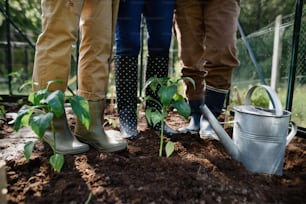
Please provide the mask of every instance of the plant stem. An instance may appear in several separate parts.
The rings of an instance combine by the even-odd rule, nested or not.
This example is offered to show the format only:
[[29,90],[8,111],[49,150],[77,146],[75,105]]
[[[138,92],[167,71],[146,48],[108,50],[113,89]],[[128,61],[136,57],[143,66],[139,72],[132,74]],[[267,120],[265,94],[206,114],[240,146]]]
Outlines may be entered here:
[[52,131],[53,141],[53,152],[56,152],[56,133],[53,121],[52,122],[51,127]]
[[164,120],[162,120],[161,123],[161,127],[160,132],[161,130],[160,140],[160,144],[159,155],[161,158],[162,154],[163,146],[164,132],[163,134],[164,130]]
[[161,122],[160,133],[161,133],[160,138],[160,146],[159,155],[161,158],[162,154],[163,147],[164,133],[164,129],[165,121],[164,123],[165,118],[164,113],[168,113],[167,112],[168,107],[162,106],[161,108],[162,114],[163,116],[161,121],[159,122]]

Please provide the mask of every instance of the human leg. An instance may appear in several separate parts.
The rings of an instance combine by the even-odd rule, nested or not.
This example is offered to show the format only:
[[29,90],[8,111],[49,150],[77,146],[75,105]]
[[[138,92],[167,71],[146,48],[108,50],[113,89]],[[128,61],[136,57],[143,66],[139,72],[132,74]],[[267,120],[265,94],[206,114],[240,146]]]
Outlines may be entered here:
[[186,88],[186,94],[191,111],[190,122],[188,126],[180,128],[179,131],[184,133],[187,132],[197,133],[200,128],[200,120],[202,113],[200,108],[204,102],[205,76],[206,72],[204,69],[205,60],[203,56],[204,50],[204,43],[205,34],[203,21],[203,6],[200,1],[188,0],[177,0],[174,18],[174,22],[175,34],[178,41],[178,46],[180,63],[182,67],[182,77],[189,77],[194,80],[195,88],[191,83],[187,81],[185,82]]
[[114,28],[114,12],[118,12],[114,9],[118,8],[114,4],[115,1],[107,0],[99,1],[101,0],[86,0],[84,4],[81,16],[81,24],[80,24],[82,36],[81,40],[80,49],[79,69],[78,94],[86,98],[89,102],[91,121],[90,126],[88,130],[77,120],[75,131],[76,136],[82,141],[91,145],[97,150],[101,152],[111,152],[123,150],[127,147],[126,141],[118,139],[111,135],[106,134],[102,125],[104,116],[105,101],[108,85],[110,63],[112,51]]
[[[232,70],[239,65],[239,61],[237,57],[236,40],[236,35],[237,25],[240,9],[238,0],[230,0],[225,2],[217,0],[208,3],[205,7],[204,14],[205,22],[206,39],[205,43],[206,47],[204,54],[207,61],[204,66],[207,71],[207,75],[205,78],[207,85],[205,93],[205,103],[215,116],[217,117],[221,114],[225,99],[231,85]],[[210,126],[207,120],[203,117],[201,121],[200,137],[212,137],[216,138],[216,135]],[[214,14],[217,10],[220,14],[217,19]],[[224,3],[222,7],[218,4]]]
[[42,31],[38,38],[36,45],[35,57],[33,71],[33,81],[34,83],[33,88],[36,92],[40,87],[45,88],[48,82],[52,80],[59,80],[63,83],[54,83],[49,87],[49,91],[60,90],[65,93],[67,87],[67,83],[70,69],[71,55],[71,46],[76,42],[77,38],[78,26],[83,3],[83,0],[77,0],[71,5],[64,1],[41,0],[42,15],[41,19],[42,23]]
[[[148,41],[148,53],[146,69],[146,80],[152,77],[157,77],[159,78],[168,76],[169,62],[169,50],[171,41],[172,33],[172,22],[174,6],[174,0],[167,1],[159,0],[152,0],[146,2],[144,10],[144,15],[146,22],[148,34],[147,43]],[[178,133],[174,130],[165,123],[164,133],[168,136],[172,136]],[[153,101],[146,101],[146,108],[150,108],[154,107],[156,110],[160,111],[160,107]],[[157,93],[152,91],[151,89],[147,88],[146,91],[146,96],[150,96],[158,101]],[[161,125],[159,122],[156,126],[149,124],[148,123],[148,127],[159,131]]]
[[143,8],[143,2],[132,0],[130,1],[121,1],[120,3],[115,37],[116,41],[116,54],[114,59],[115,65],[115,74],[117,107],[119,116],[120,128],[123,137],[128,139],[133,140],[138,138],[137,123],[137,108],[138,98],[137,94],[138,76],[138,57],[140,46],[140,31],[141,15]]
[[[37,40],[33,72],[33,90],[36,91],[40,88],[46,88],[48,82],[55,80],[59,80],[63,83],[54,83],[48,87],[50,91],[60,90],[64,93],[66,91],[67,83],[70,67],[71,46],[76,42],[77,36],[78,25],[83,2],[82,0],[75,1],[73,4],[68,4],[64,1],[41,0],[42,15],[42,32]],[[84,152],[89,150],[89,146],[78,141],[72,133],[68,125],[65,112],[60,118],[53,118],[53,122],[55,130],[56,144],[56,152],[63,154],[75,154]],[[45,132],[44,139],[52,148],[54,144],[54,138],[51,128]]]
[[138,138],[137,125],[137,105],[138,101],[137,94],[137,81],[138,57],[134,56],[121,56],[117,55],[119,56],[115,56],[115,75],[117,102],[117,107],[119,116],[120,128],[121,133],[123,137],[128,139],[133,140]]

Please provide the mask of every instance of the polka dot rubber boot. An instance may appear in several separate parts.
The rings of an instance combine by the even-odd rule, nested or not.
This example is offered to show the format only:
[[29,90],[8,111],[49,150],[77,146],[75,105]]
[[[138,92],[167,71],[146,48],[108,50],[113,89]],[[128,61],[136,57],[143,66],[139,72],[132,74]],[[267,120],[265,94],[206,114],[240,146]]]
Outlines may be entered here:
[[[146,80],[147,80],[152,77],[157,77],[159,78],[168,76],[168,66],[169,58],[167,57],[157,57],[149,56],[147,60],[146,76]],[[180,133],[170,127],[165,123],[164,130],[164,134],[168,137],[172,137]],[[153,92],[150,88],[146,88],[146,96],[150,96],[157,100],[159,100],[157,94],[158,88],[156,92]],[[154,108],[159,111],[160,111],[160,107],[153,101],[147,101],[146,104],[147,109],[149,107]],[[161,123],[159,123],[154,126],[150,124],[147,124],[149,128],[154,130],[159,131],[161,126]]]
[[134,56],[115,56],[114,60],[115,64],[115,73],[116,93],[117,105],[119,117],[120,126],[120,130],[123,138],[131,140],[136,140],[139,136],[137,129],[137,104],[138,100],[137,95],[137,81],[138,71],[138,57]]

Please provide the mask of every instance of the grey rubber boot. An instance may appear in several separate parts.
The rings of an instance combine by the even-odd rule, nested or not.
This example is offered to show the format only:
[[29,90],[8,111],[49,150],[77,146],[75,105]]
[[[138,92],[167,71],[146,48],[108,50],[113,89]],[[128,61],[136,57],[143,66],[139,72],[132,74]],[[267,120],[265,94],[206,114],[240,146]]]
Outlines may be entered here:
[[102,152],[115,152],[125,150],[127,147],[127,142],[124,140],[115,136],[107,135],[104,130],[102,126],[102,122],[104,117],[104,113],[105,101],[89,101],[90,114],[91,120],[90,126],[88,130],[83,125],[79,120],[76,121],[75,134],[78,139],[83,142],[88,144],[96,149],[97,151]]
[[[55,141],[56,147],[55,152],[65,155],[70,154],[77,154],[85,152],[89,150],[89,146],[86,144],[82,143],[79,141],[77,139],[72,133],[70,129],[67,120],[65,112],[60,118],[54,118],[53,121],[54,126],[55,130]],[[54,139],[53,134],[51,128],[49,128],[46,132],[43,138],[45,142],[47,142],[51,147],[53,150],[54,143]]]
[[[153,77],[157,77],[159,78],[168,76],[168,67],[169,59],[170,58],[166,57],[149,56],[147,60],[146,77],[146,82],[149,78]],[[179,132],[175,130],[170,127],[165,123],[164,128],[164,133],[167,137],[171,137],[177,135],[175,134],[179,134]],[[158,98],[157,94],[153,92],[150,88],[146,88],[146,96],[150,96],[155,99],[158,100]],[[146,101],[146,108],[150,107],[154,107],[156,110],[160,110],[160,108],[155,102],[151,101]],[[154,126],[150,124],[148,124],[148,128],[158,131],[160,131],[161,125],[161,123],[159,123]]]
[[[205,92],[205,102],[204,102],[206,105],[215,116],[216,118],[221,114],[224,104],[225,98],[228,92],[228,90],[213,89],[214,90],[212,90],[208,88]],[[204,139],[209,138],[219,140],[219,139],[216,133],[211,126],[207,119],[202,115],[201,117],[200,124],[200,131],[199,133],[201,138]]]
[[115,66],[115,72],[116,94],[116,99],[119,117],[120,126],[120,130],[123,138],[128,138],[126,139],[134,140],[138,138],[139,136],[137,129],[137,105],[138,101],[137,94],[138,60],[138,56],[115,56],[114,60]]
[[201,107],[203,104],[203,100],[192,100],[188,101],[191,110],[190,121],[187,127],[183,127],[179,129],[180,134],[181,133],[185,133],[189,132],[193,134],[198,134],[198,133],[200,129],[200,121],[202,113],[201,111]]

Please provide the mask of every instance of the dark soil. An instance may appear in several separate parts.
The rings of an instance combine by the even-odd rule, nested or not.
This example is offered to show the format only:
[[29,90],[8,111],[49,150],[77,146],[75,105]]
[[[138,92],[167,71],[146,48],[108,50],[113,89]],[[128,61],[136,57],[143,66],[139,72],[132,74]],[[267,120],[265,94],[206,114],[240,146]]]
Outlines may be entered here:
[[[306,139],[297,136],[293,139],[286,149],[282,176],[254,173],[250,172],[241,164],[231,158],[219,141],[207,139],[203,140],[197,135],[183,134],[174,139],[175,145],[175,153],[168,158],[158,156],[159,148],[159,133],[147,129],[143,113],[139,120],[139,128],[142,136],[134,142],[128,141],[128,150],[117,153],[99,153],[93,149],[83,154],[65,156],[65,163],[60,173],[55,173],[47,160],[52,154],[51,148],[39,140],[29,162],[25,160],[21,150],[8,148],[11,146],[24,143],[24,139],[15,138],[7,140],[13,136],[12,126],[7,123],[9,119],[1,122],[0,131],[0,145],[4,141],[12,141],[10,145],[2,145],[0,159],[6,160],[6,165],[8,189],[7,199],[10,204],[16,203],[39,204],[52,203],[56,204],[101,203],[150,203],[154,204],[177,203],[292,203],[306,203]],[[168,124],[176,129],[188,123],[173,111],[167,120]],[[106,110],[106,118],[117,121],[115,129],[118,130],[118,118],[114,111]],[[72,116],[68,118],[72,129],[74,128],[74,120]],[[104,129],[114,129],[110,124],[106,124]],[[10,111],[12,105],[6,109]],[[231,129],[225,129],[230,133]]]

